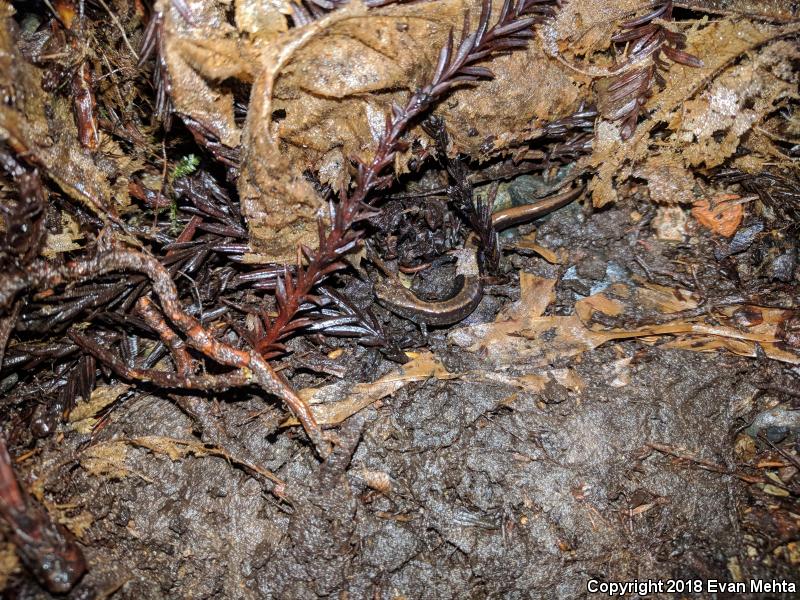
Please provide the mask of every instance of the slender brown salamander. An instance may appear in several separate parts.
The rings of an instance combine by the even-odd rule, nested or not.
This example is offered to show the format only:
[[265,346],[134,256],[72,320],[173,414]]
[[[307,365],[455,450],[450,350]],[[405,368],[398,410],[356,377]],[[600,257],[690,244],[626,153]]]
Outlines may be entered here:
[[[376,284],[375,293],[381,304],[394,313],[419,324],[438,326],[448,325],[461,321],[472,313],[482,299],[483,289],[477,262],[477,247],[474,242],[474,238],[470,238],[466,247],[460,253],[457,265],[457,276],[461,280],[459,291],[451,298],[440,301],[422,301],[410,290],[402,285],[395,279],[388,278]],[[534,203],[501,210],[492,215],[492,224],[497,231],[539,218],[572,202],[583,192],[583,186],[544,198]]]

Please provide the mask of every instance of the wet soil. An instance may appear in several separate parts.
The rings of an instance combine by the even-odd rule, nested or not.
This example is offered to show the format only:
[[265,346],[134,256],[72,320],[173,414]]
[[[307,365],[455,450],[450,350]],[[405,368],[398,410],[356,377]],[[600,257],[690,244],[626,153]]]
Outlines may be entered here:
[[[410,385],[354,415],[336,430],[342,440],[333,456],[321,463],[299,429],[280,428],[285,411],[270,400],[244,393],[207,398],[135,393],[121,403],[91,443],[150,436],[194,440],[225,449],[229,456],[169,456],[131,445],[125,458],[127,474],[92,474],[78,461],[90,438],[70,430],[44,441],[39,454],[19,466],[24,477],[44,479],[45,498],[64,519],[82,515],[91,522],[80,537],[91,570],[69,597],[160,598],[572,598],[585,596],[588,580],[797,578],[796,567],[777,550],[794,539],[790,525],[777,523],[768,503],[780,501],[737,477],[736,439],[757,413],[787,399],[758,392],[765,381],[781,381],[790,368],[769,361],[716,353],[704,354],[627,342],[600,348],[557,366],[572,366],[588,385],[579,394],[553,382],[540,394],[497,383],[431,380]],[[566,314],[579,296],[614,277],[644,274],[635,256],[652,268],[665,267],[676,253],[698,264],[708,289],[724,287],[709,239],[700,232],[680,247],[655,240],[649,226],[631,222],[632,201],[589,216],[576,204],[537,224],[541,245],[569,250],[568,264],[554,267],[538,257],[507,253],[504,262],[511,281],[492,289],[469,322],[491,321],[499,306],[518,295],[517,270],[561,278],[555,310]],[[370,381],[396,367],[377,351],[349,345],[339,360],[352,381]],[[481,369],[481,357],[447,346],[446,330],[430,331],[426,342],[451,369]],[[16,599],[48,597],[32,580],[18,571],[5,592]],[[278,488],[242,464],[269,469],[286,484]],[[385,314],[397,334],[423,336],[407,323]],[[630,358],[630,383],[621,383],[615,366],[621,358]],[[680,449],[698,461],[679,460],[652,447]],[[322,381],[298,370],[292,382],[301,387]],[[511,369],[515,375],[536,372],[522,362]],[[798,431],[789,427],[781,440],[791,443]]]

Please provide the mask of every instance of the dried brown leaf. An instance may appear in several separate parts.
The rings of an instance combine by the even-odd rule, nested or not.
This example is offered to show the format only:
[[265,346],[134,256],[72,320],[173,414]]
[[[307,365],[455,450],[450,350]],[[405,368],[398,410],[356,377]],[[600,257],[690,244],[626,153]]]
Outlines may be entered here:
[[[322,202],[304,176],[305,171],[317,172],[321,180],[339,191],[350,178],[350,157],[366,158],[382,130],[393,102],[401,102],[431,77],[438,53],[451,29],[460,34],[466,9],[476,16],[480,12],[478,0],[444,0],[435,2],[412,3],[367,10],[358,0],[308,25],[268,36],[245,37],[231,30],[236,28],[220,21],[221,7],[211,2],[195,18],[197,25],[188,24],[173,7],[165,13],[168,61],[176,105],[180,112],[204,124],[226,145],[242,144],[242,174],[239,185],[242,207],[251,229],[252,260],[291,260],[298,243],[316,244],[314,222]],[[451,131],[453,149],[480,158],[509,146],[521,130],[572,113],[578,107],[580,95],[573,72],[567,72],[534,41],[529,49],[501,56],[491,62],[494,80],[457,88],[439,108]],[[233,120],[232,97],[218,81],[226,77],[254,82],[246,122],[241,132]],[[403,171],[410,155],[406,152],[396,158],[398,170]],[[530,77],[530,64],[537,64],[536,77]],[[221,72],[221,63],[235,65]],[[495,18],[502,3],[494,3]]]
[[61,232],[56,234],[48,232],[46,236],[45,246],[41,249],[41,254],[47,258],[53,259],[59,253],[70,252],[81,248],[79,241],[83,240],[83,234],[81,233],[79,224],[75,221],[69,213],[63,211],[61,220],[62,222],[62,228]]
[[[163,11],[163,57],[166,62],[170,80],[171,98],[177,112],[203,124],[204,128],[221,143],[232,148],[239,145],[241,132],[234,119],[233,107],[234,99],[232,92],[219,83],[229,78],[252,82],[253,74],[250,58],[250,45],[227,19],[226,6],[216,2],[192,3],[191,8],[191,23],[186,20],[173,2],[163,0],[156,5],[156,11]],[[242,18],[246,27],[256,26],[251,20],[255,17],[244,15],[252,12],[242,6]]]
[[5,589],[11,575],[12,575],[22,568],[16,552],[16,548],[14,544],[10,542],[4,542],[0,544],[0,590]]
[[797,19],[799,14],[797,5],[783,0],[682,0],[675,2],[676,6],[685,7],[696,10],[729,15],[752,16],[759,17],[774,21],[789,21]]
[[[637,286],[617,284],[606,293],[592,296],[577,303],[574,316],[541,316],[543,311],[531,292],[536,286],[525,287],[511,318],[505,313],[494,322],[457,329],[448,335],[449,341],[474,353],[479,353],[496,368],[508,366],[544,367],[556,361],[582,354],[610,341],[637,338],[651,344],[668,335],[675,338],[664,345],[698,351],[710,351],[723,348],[740,355],[755,356],[760,350],[773,359],[800,365],[800,354],[787,348],[778,335],[778,329],[788,316],[787,311],[760,307],[727,306],[714,315],[718,323],[708,324],[703,317],[676,318],[663,324],[625,327],[624,323],[634,323],[691,310],[697,307],[697,303],[689,292],[651,284]],[[744,327],[736,314],[746,307],[749,315],[757,310],[760,317],[751,319],[752,325]],[[609,317],[615,317],[621,325],[616,328],[608,325]],[[534,307],[528,315],[520,308]]]
[[128,444],[123,441],[112,441],[91,446],[82,453],[80,459],[81,466],[92,476],[114,479],[123,479],[133,473],[125,464],[127,456]]
[[[639,125],[631,138],[623,143],[617,125],[606,122],[598,123],[593,154],[587,163],[596,168],[596,175],[589,184],[595,207],[616,200],[618,186],[649,160],[685,167],[702,164],[709,166],[718,164],[735,151],[743,134],[768,113],[776,100],[788,93],[786,85],[791,73],[784,68],[752,70],[756,61],[773,65],[780,64],[779,55],[786,54],[781,38],[800,31],[800,24],[773,25],[740,19],[722,19],[687,31],[687,51],[703,59],[705,66],[697,68],[674,64],[664,74],[665,81],[662,92],[652,95],[645,108],[653,113]],[[745,81],[744,71],[769,79],[763,97],[757,86],[730,91],[721,81]],[[653,152],[651,133],[654,128],[665,123],[676,133],[658,142],[658,153]],[[712,103],[727,115],[724,122],[717,119],[715,125],[703,128],[701,115],[709,116]],[[736,64],[738,58],[777,39],[761,59],[759,53]],[[757,107],[739,116],[732,113],[743,106],[747,97],[755,100]],[[725,133],[721,142],[717,142],[714,135],[719,125]],[[707,90],[717,90],[718,100],[712,100]],[[693,107],[694,116],[685,114],[687,106]],[[723,95],[729,98],[729,103],[722,102]]]
[[[396,370],[371,383],[358,384],[352,387],[347,381],[318,388],[307,388],[299,391],[299,395],[310,404],[315,417],[320,424],[331,425],[340,423],[376,401],[389,396],[412,382],[423,381],[431,378],[442,379],[456,379],[459,375],[448,372],[444,365],[430,352],[411,353],[412,360]],[[293,426],[300,423],[293,417],[289,417],[282,425]]]
[[[519,375],[510,375],[501,370],[497,371],[483,370],[451,373],[438,358],[428,351],[418,353],[407,353],[413,359],[398,369],[371,383],[353,385],[346,381],[318,388],[307,388],[298,392],[309,403],[316,418],[321,424],[332,425],[338,424],[377,401],[390,396],[410,383],[425,381],[429,379],[447,380],[458,379],[466,381],[500,383],[505,385],[517,387],[528,392],[542,392],[549,382],[553,381],[575,392],[583,391],[585,385],[579,375],[570,369],[551,369],[537,374]],[[293,416],[282,423],[282,426],[295,426],[300,424]]]
[[163,454],[174,462],[190,455],[198,457],[217,456],[242,466],[249,471],[278,485],[284,483],[271,472],[249,462],[231,455],[222,448],[206,445],[198,441],[160,436],[138,436],[140,437],[122,439],[99,443],[89,447],[82,454],[80,460],[82,466],[92,475],[111,478],[122,478],[133,474],[151,483],[149,478],[132,470],[125,465],[128,449],[132,447],[144,448],[158,454]]
[[95,520],[94,516],[87,510],[83,510],[78,514],[74,516],[61,516],[58,521],[65,526],[79,539],[83,539],[85,533],[91,526]]
[[713,232],[726,237],[732,236],[737,230],[742,222],[744,215],[744,208],[742,204],[730,201],[739,199],[738,195],[725,194],[715,197],[711,204],[706,200],[700,200],[694,203],[691,213],[700,224]]
[[751,57],[728,69],[698,96],[687,101],[680,112],[674,115],[669,127],[678,130],[677,138],[682,142],[679,155],[687,166],[699,166],[714,167],[720,165],[736,151],[744,134],[763,121],[767,115],[775,110],[779,101],[789,97],[798,98],[796,74],[792,66],[800,57],[800,51],[795,43],[780,40],[762,49]]
[[693,203],[695,199],[694,193],[695,181],[694,177],[688,169],[670,153],[655,155],[649,158],[633,172],[634,177],[647,180],[647,192],[654,203],[665,205],[684,204],[684,205]]
[[91,394],[89,401],[79,401],[69,415],[69,420],[75,430],[84,433],[90,433],[98,420],[94,418],[100,411],[114,402],[131,387],[127,384],[119,383],[114,385],[102,385],[95,388]]

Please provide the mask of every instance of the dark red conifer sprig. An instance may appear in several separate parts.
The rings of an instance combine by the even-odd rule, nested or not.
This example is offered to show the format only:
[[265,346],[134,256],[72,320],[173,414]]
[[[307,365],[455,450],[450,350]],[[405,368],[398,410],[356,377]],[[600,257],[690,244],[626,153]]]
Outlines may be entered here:
[[649,13],[622,24],[622,31],[611,38],[613,43],[625,45],[627,59],[621,66],[640,65],[629,69],[612,79],[599,98],[600,111],[608,120],[621,122],[621,139],[629,139],[635,130],[638,118],[653,90],[654,84],[666,85],[661,71],[666,71],[669,66],[665,58],[683,65],[696,68],[704,66],[701,59],[684,51],[687,36],[670,30],[659,21],[667,22],[673,19],[673,0],[664,0],[653,5]]
[[314,250],[303,246],[298,253],[298,263],[294,276],[287,268],[276,284],[277,315],[274,319],[264,316],[264,328],[254,335],[252,341],[256,349],[266,358],[275,357],[284,351],[282,341],[295,331],[311,324],[312,319],[297,316],[306,303],[320,301],[312,293],[313,288],[331,273],[344,268],[341,256],[356,247],[364,232],[356,227],[359,222],[375,214],[375,210],[367,201],[370,193],[387,187],[393,180],[393,174],[383,174],[394,162],[398,153],[407,149],[409,144],[402,138],[413,121],[428,110],[455,86],[493,77],[492,70],[475,64],[498,53],[526,47],[533,34],[532,25],[554,14],[554,4],[560,7],[560,1],[544,0],[505,0],[496,24],[490,28],[491,0],[483,0],[477,28],[469,34],[470,14],[466,13],[460,43],[455,47],[452,32],[439,54],[437,66],[429,83],[414,93],[403,107],[394,103],[391,116],[387,115],[385,129],[372,160],[368,163],[356,158],[357,173],[353,190],[342,197],[337,206],[330,204],[330,229],[326,228],[323,219],[319,218],[319,247]]

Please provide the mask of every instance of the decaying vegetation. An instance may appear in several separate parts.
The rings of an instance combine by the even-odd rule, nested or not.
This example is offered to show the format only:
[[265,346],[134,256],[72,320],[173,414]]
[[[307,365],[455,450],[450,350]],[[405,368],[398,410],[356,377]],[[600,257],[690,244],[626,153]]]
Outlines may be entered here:
[[[533,589],[548,598],[566,561],[574,580],[557,594],[573,596],[590,577],[783,578],[797,569],[800,342],[799,15],[785,3],[557,0],[304,1],[72,0],[0,2],[0,516],[7,545],[0,548],[0,583],[11,595],[297,597],[346,593],[358,597],[499,595]],[[421,310],[436,311],[467,277],[481,280],[469,305],[447,304],[449,329],[418,327],[373,292],[386,277],[414,289]],[[665,508],[690,505],[685,495],[740,499],[730,510],[737,536],[726,538],[712,519]],[[589,441],[583,453],[575,427],[622,438],[615,456]],[[230,564],[198,573],[204,553],[230,552]],[[604,401],[626,419],[596,431]],[[694,529],[708,537],[675,550],[677,533]],[[541,547],[547,559],[536,576],[521,567]],[[221,536],[216,542],[194,540],[218,518]],[[664,392],[673,359],[687,374]],[[190,485],[192,462],[214,465]],[[525,223],[559,210],[539,231]],[[694,552],[705,543],[717,543],[707,561]],[[689,485],[674,480],[677,467],[695,477]],[[461,268],[474,246],[477,272]],[[159,547],[154,557],[132,551],[139,545]],[[641,548],[655,536],[659,547],[646,557]],[[647,432],[641,414],[664,425]],[[642,408],[628,413],[627,392]],[[102,482],[119,491],[92,494]],[[462,397],[457,409],[441,398]]]

